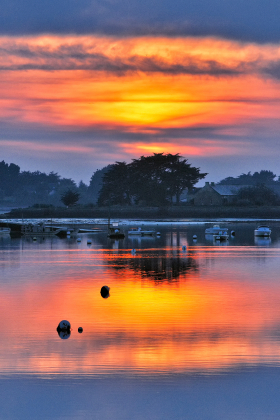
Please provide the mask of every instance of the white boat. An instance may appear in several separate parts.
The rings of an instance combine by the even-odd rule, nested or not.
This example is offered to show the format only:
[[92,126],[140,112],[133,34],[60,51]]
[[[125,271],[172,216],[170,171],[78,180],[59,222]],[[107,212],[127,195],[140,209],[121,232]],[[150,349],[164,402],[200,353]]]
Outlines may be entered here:
[[142,228],[140,227],[136,228],[132,228],[128,231],[128,235],[137,235],[141,236],[150,235],[155,235],[156,233],[156,231],[154,230],[142,230]]
[[0,235],[10,234],[11,230],[10,228],[6,227],[0,227]]
[[266,225],[261,225],[259,226],[258,227],[258,228],[254,230],[254,234],[255,236],[268,237],[271,235],[271,231],[269,227]]
[[226,235],[228,230],[227,228],[221,228],[219,225],[215,224],[217,225],[212,225],[214,226],[210,228],[206,228],[205,233],[205,234],[210,235],[210,234],[212,235],[216,235],[220,234],[221,231],[225,232]]

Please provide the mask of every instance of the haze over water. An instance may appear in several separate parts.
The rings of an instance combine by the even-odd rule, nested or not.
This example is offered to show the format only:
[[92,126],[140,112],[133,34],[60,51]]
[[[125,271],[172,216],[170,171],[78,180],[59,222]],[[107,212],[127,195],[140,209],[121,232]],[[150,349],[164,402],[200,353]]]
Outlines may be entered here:
[[[127,234],[124,240],[111,240],[106,237],[106,231],[80,235],[82,242],[77,243],[77,236],[61,239],[56,237],[43,239],[0,237],[0,307],[2,331],[0,351],[0,405],[2,409],[1,419],[89,419],[182,419],[278,419],[280,415],[278,392],[280,383],[280,286],[279,282],[280,254],[280,224],[273,221],[271,239],[254,239],[255,223],[226,223],[220,224],[237,233],[225,243],[214,242],[204,235],[205,225],[168,224],[155,226],[161,233],[160,237],[131,238]],[[63,318],[71,322],[71,333],[68,339],[61,339],[55,329]],[[99,291],[104,284],[110,286],[110,297],[103,300]],[[83,334],[78,333],[78,327],[83,327]],[[195,233],[198,238],[195,243],[192,238]],[[134,247],[136,254],[130,253]]]

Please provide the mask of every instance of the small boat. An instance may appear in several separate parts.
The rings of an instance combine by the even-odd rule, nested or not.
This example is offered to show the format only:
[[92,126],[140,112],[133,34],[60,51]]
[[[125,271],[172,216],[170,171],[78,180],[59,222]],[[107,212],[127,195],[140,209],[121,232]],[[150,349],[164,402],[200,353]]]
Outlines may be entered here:
[[210,235],[208,234],[217,235],[221,232],[220,231],[226,232],[227,234],[228,229],[226,228],[221,228],[219,225],[215,224],[217,225],[212,225],[214,226],[210,228],[206,228],[205,233],[205,234]]
[[25,236],[51,236],[58,235],[61,231],[61,229],[56,227],[45,225],[44,223],[34,224],[29,223],[21,226],[21,234]]
[[217,232],[219,233],[213,234],[213,240],[216,241],[224,241],[228,240],[229,236],[230,235],[228,235],[226,230],[220,230],[222,231]]
[[[149,235],[149,236],[157,234],[156,233],[156,231],[154,230],[142,230],[142,228],[140,227],[136,228],[132,228],[128,231],[128,235],[137,235],[142,236]],[[158,235],[159,233],[159,232],[157,233]]]
[[125,235],[118,225],[118,223],[112,223],[112,226],[111,223],[108,227],[108,237],[114,239],[121,239],[125,237]]
[[10,234],[11,230],[10,228],[6,227],[0,227],[0,235]]
[[258,227],[258,228],[254,230],[254,234],[255,236],[268,237],[271,235],[271,231],[269,227],[266,225],[261,225],[259,226]]

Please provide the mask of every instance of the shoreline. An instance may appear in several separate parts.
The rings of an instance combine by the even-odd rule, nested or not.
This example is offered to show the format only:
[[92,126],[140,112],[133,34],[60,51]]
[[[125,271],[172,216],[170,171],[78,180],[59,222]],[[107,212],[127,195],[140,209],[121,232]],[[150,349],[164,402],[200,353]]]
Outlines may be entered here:
[[[280,206],[256,207],[210,206],[177,206],[165,208],[166,207],[127,207],[113,206],[110,210],[110,218],[113,219],[117,218],[154,220],[167,219],[171,221],[173,219],[256,219],[264,220],[274,219],[280,219]],[[6,213],[0,214],[0,219],[57,219],[61,218],[68,219],[80,218],[85,219],[108,219],[109,212],[107,207],[97,207],[91,208],[76,207],[72,208],[22,208],[14,209]]]

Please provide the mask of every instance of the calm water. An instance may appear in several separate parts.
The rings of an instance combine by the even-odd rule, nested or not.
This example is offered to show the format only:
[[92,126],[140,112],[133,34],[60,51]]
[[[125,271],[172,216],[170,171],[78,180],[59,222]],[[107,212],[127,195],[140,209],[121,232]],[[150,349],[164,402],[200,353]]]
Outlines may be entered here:
[[[215,243],[204,235],[205,224],[161,224],[154,227],[161,232],[161,237],[133,238],[127,237],[119,241],[107,239],[106,232],[78,235],[83,240],[79,244],[76,237],[39,239],[0,237],[0,305],[1,327],[0,364],[0,419],[203,419],[280,419],[280,225],[280,221],[271,223],[272,239],[255,241],[253,231],[257,223],[222,223],[237,234],[225,243]],[[66,339],[61,339],[56,330],[58,324],[63,318],[71,322],[71,335]],[[106,300],[101,297],[100,290],[103,285],[110,286],[110,296]],[[83,334],[78,333],[78,327],[83,327]],[[195,233],[198,238],[195,243],[192,238]],[[134,247],[136,254],[130,253]]]

